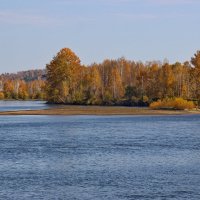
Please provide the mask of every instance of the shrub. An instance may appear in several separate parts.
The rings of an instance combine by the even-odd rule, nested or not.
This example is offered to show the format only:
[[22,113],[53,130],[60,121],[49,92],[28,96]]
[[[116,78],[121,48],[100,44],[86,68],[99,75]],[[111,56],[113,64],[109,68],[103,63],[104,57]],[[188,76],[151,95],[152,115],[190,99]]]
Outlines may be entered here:
[[159,100],[156,102],[151,103],[150,106],[151,109],[175,109],[179,110],[192,109],[195,107],[194,103],[192,101],[188,101],[181,98],[175,98],[173,99],[167,99]]
[[2,92],[0,92],[0,100],[2,100],[6,97],[4,97],[4,93]]
[[155,102],[152,102],[149,107],[152,109],[160,109],[162,104],[163,103],[159,100]]

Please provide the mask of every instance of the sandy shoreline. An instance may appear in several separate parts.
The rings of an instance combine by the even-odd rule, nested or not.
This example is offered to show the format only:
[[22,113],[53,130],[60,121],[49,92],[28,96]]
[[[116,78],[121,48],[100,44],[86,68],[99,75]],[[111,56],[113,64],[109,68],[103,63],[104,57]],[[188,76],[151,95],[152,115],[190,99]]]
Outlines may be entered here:
[[53,108],[41,110],[32,110],[12,111],[4,111],[0,112],[0,115],[174,115],[195,114],[200,114],[200,111],[192,110],[194,111],[190,111],[170,110],[152,110],[148,108],[144,108],[126,107],[118,107],[112,106],[114,107],[108,106],[62,106],[58,108]]

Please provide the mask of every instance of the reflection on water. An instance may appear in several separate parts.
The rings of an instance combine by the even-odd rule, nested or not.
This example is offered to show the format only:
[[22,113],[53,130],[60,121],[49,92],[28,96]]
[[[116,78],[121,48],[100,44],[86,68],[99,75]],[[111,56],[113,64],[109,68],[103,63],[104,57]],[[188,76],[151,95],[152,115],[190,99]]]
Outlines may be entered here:
[[45,101],[11,101],[7,100],[9,101],[0,101],[0,111],[9,111],[26,110],[30,110],[45,109],[49,108],[49,104],[48,106]]
[[199,130],[200,122],[200,116],[194,116],[117,116],[113,117],[109,116],[0,116],[0,199],[57,199],[98,200],[103,199],[107,200],[130,199],[200,199],[200,134]]

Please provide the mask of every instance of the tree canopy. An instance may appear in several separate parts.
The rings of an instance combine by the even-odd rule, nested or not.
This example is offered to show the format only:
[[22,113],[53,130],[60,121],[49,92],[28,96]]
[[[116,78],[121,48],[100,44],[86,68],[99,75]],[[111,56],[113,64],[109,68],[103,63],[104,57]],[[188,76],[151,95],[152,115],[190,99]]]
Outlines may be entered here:
[[81,73],[81,70],[80,59],[69,48],[62,48],[58,53],[53,59],[46,67],[47,71],[47,97],[49,102],[58,103],[73,102],[74,99],[76,94],[77,88],[79,86],[78,81],[80,77]]
[[166,62],[152,62],[146,63],[130,61],[123,58],[115,60],[104,60],[103,63],[97,64],[95,63],[87,67],[80,65],[80,59],[69,49],[65,48],[60,51],[47,66],[47,92],[48,101],[54,103],[83,104],[99,104],[134,105],[143,105],[147,103],[158,99],[180,97],[187,99],[200,99],[200,80],[199,76],[200,68],[200,52],[198,51],[191,60],[191,65],[190,62],[170,64]]
[[101,64],[94,63],[88,66],[81,65],[81,62],[78,56],[69,48],[62,48],[57,54],[50,63],[46,65],[46,70],[32,70],[15,74],[6,74],[0,75],[0,99],[44,99],[51,103],[75,104],[90,105],[147,105],[150,103],[159,99],[174,98],[182,98],[188,100],[192,100],[200,103],[200,51],[197,51],[191,59],[191,61],[187,61],[183,63],[178,62],[171,64],[167,62],[147,62],[145,63],[128,60],[123,57],[115,60],[109,59],[104,60]]

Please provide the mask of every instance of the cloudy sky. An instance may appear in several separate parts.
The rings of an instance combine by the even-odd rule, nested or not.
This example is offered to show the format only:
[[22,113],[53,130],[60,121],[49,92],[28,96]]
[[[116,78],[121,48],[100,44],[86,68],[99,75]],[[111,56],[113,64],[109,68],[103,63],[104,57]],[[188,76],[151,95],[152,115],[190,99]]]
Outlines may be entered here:
[[200,0],[0,0],[0,73],[5,72],[14,72],[24,70],[39,68],[45,68],[45,66],[60,49],[64,47],[69,47],[79,56],[83,64],[89,64],[95,62],[100,62],[107,58],[118,58],[123,56],[129,59],[137,61],[163,60],[167,58],[171,62],[190,60],[191,56],[200,48]]

